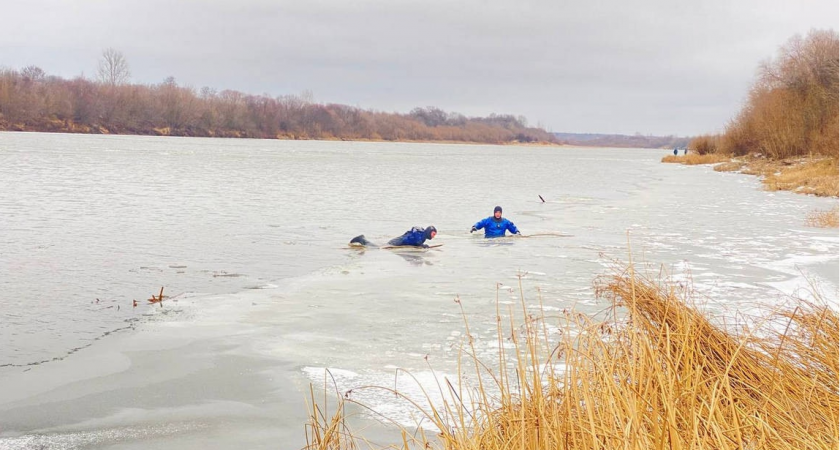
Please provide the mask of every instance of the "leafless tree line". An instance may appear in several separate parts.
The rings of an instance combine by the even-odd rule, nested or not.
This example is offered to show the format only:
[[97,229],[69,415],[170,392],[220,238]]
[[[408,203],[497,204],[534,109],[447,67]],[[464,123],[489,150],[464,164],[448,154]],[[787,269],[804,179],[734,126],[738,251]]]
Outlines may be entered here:
[[196,89],[179,85],[171,77],[155,85],[128,84],[129,66],[122,54],[109,48],[103,54],[96,81],[80,77],[70,80],[46,74],[42,69],[32,66],[17,70],[0,68],[0,130],[11,130],[192,136],[298,139],[329,139],[447,141],[495,143],[522,142],[556,142],[554,136],[540,128],[528,127],[523,117],[492,114],[488,117],[468,117],[431,107],[415,109],[407,114],[378,112],[344,105],[314,103],[309,95],[268,96],[247,94],[231,90],[216,91],[209,88]]

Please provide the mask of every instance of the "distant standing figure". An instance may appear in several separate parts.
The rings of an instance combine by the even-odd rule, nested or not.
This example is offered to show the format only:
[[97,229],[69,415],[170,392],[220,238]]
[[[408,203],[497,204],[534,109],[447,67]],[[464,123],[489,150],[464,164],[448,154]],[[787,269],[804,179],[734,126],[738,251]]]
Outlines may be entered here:
[[485,231],[485,238],[493,238],[505,236],[505,232],[509,231],[513,234],[521,234],[517,228],[512,222],[507,219],[502,217],[502,208],[499,206],[495,206],[493,215],[482,220],[473,225],[470,231],[471,233],[483,228]]
[[684,148],[684,155],[688,155],[687,154],[688,149],[686,148]]
[[676,157],[678,154],[678,150],[676,147],[673,151],[673,153]]

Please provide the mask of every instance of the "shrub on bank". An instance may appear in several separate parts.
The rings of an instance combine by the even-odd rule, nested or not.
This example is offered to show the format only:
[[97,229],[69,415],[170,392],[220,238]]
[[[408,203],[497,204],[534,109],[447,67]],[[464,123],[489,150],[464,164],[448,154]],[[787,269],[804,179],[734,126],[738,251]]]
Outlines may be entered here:
[[702,135],[692,139],[687,148],[694,154],[704,155],[718,152],[718,142],[720,138],[718,135]]
[[775,159],[816,155],[838,158],[838,65],[840,48],[837,31],[831,30],[813,30],[805,38],[796,35],[780,48],[776,58],[761,65],[758,77],[750,91],[745,105],[732,121],[727,125],[723,134],[699,136],[691,141],[688,147],[699,154],[714,152],[741,156],[756,153]]

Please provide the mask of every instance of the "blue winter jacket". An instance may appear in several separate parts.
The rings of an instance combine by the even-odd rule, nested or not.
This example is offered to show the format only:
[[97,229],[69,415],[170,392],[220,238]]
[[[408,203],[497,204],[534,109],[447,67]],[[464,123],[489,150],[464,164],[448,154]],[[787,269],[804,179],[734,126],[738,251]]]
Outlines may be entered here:
[[504,217],[498,220],[497,221],[493,215],[478,222],[473,226],[477,229],[485,229],[485,238],[493,238],[505,236],[505,230],[509,231],[513,234],[520,232],[513,223]]
[[425,228],[417,227],[413,227],[401,236],[392,239],[388,241],[388,245],[395,246],[423,246],[427,235]]

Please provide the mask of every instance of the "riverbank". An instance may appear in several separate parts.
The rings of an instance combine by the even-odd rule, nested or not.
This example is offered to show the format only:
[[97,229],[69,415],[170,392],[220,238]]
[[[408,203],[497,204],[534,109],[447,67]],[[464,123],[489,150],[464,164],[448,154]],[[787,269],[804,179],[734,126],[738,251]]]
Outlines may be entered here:
[[[714,170],[720,172],[732,172],[758,176],[767,191],[787,191],[824,197],[838,197],[839,191],[840,172],[837,159],[820,157],[802,157],[777,160],[760,157],[736,157],[713,153],[709,154],[669,155],[662,158],[662,162],[689,165],[715,164]],[[834,209],[811,211],[806,221],[810,226],[829,227],[837,227],[840,212],[836,206]]]
[[662,162],[683,164],[687,165],[716,164],[714,170],[720,172],[733,172],[759,176],[764,184],[766,189],[772,191],[783,190],[825,197],[838,197],[838,180],[840,176],[837,159],[816,157],[812,158],[804,157],[776,160],[759,157],[734,157],[730,155],[710,154],[701,155],[691,154],[682,156],[669,155],[662,158]]
[[7,124],[0,120],[0,132],[62,133],[67,134],[113,135],[122,136],[196,137],[201,138],[250,139],[260,139],[290,141],[364,142],[423,143],[440,144],[475,145],[492,145],[548,147],[569,147],[569,145],[558,142],[539,141],[531,142],[510,141],[496,142],[487,142],[478,140],[466,141],[447,139],[436,140],[424,139],[407,139],[361,138],[326,136],[311,137],[305,134],[280,133],[270,137],[260,136],[238,131],[190,130],[174,130],[168,127],[147,129],[136,129],[110,128],[100,125],[91,125],[78,124],[71,121],[53,120],[45,121],[36,126],[29,126],[20,124],[12,125]]
[[82,78],[69,80],[37,72],[0,69],[0,130],[162,136],[311,140],[363,140],[390,142],[461,142],[493,144],[543,142],[560,142],[555,136],[542,128],[529,126],[526,117],[492,113],[485,117],[469,117],[456,112],[447,112],[435,107],[415,108],[406,113],[367,110],[354,106],[329,103],[316,103],[310,95],[269,96],[226,90],[219,92],[209,89],[199,91],[187,86],[179,86],[173,78],[156,85],[99,83]]

